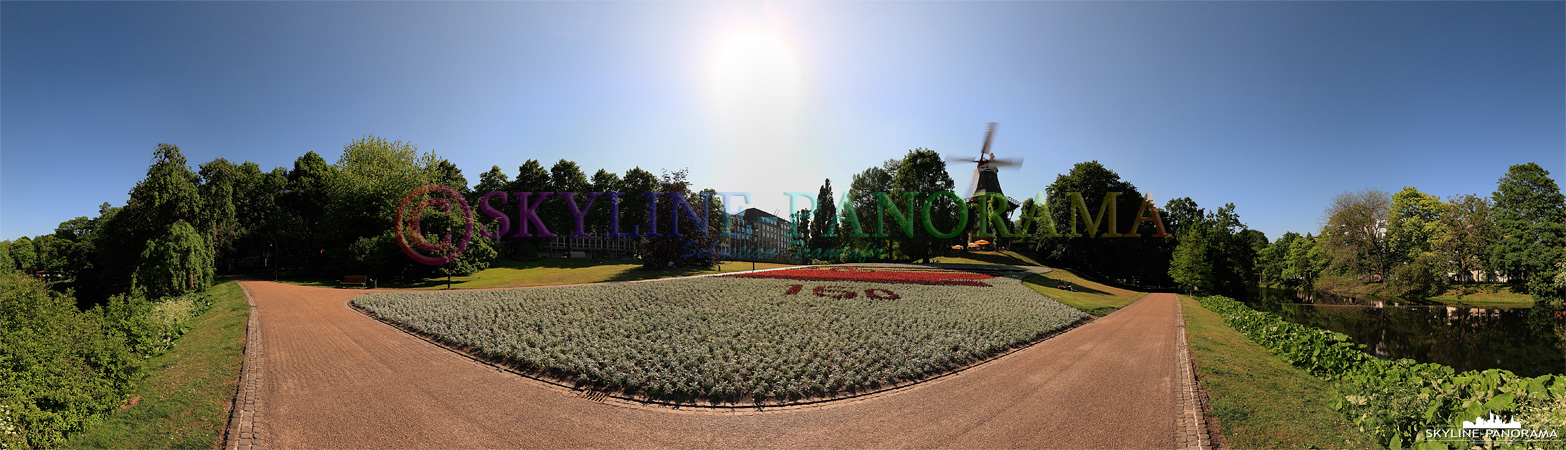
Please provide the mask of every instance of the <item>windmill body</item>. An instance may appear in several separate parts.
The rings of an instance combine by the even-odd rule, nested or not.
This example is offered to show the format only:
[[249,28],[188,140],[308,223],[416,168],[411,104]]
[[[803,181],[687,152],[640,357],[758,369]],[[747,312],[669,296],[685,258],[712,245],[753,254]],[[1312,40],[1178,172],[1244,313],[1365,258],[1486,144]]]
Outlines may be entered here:
[[[1021,159],[1013,159],[997,158],[990,150],[996,126],[995,122],[990,124],[979,157],[973,159],[963,158],[948,158],[948,162],[971,162],[976,164],[970,185],[968,189],[968,199],[970,203],[981,201],[991,193],[1004,195],[998,177],[999,169],[1007,167],[1020,167],[1022,163]],[[1003,213],[1008,214],[1022,204],[1007,196],[1008,204]]]

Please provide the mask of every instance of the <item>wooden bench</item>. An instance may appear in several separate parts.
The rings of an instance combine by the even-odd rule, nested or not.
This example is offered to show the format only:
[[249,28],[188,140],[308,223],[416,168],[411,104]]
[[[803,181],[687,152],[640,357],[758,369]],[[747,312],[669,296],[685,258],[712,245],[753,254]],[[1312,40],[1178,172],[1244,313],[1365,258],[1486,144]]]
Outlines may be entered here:
[[345,275],[340,283],[342,285],[357,285],[363,287],[367,286],[367,276],[361,275]]

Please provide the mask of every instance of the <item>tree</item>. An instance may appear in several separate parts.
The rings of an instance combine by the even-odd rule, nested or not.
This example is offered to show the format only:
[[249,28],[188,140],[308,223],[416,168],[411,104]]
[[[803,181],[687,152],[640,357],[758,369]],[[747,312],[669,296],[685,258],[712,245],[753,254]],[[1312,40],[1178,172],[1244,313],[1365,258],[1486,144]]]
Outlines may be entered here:
[[1324,213],[1326,217],[1319,244],[1330,261],[1330,267],[1335,273],[1362,279],[1371,276],[1378,280],[1385,280],[1392,267],[1393,258],[1390,241],[1387,237],[1388,218],[1391,205],[1391,197],[1384,191],[1369,189],[1360,192],[1342,193],[1335,197]]
[[1395,295],[1421,298],[1439,294],[1445,290],[1445,275],[1450,269],[1450,262],[1434,250],[1437,237],[1446,234],[1444,218],[1447,214],[1446,205],[1437,198],[1423,193],[1412,187],[1407,187],[1392,197],[1388,228],[1389,259],[1394,266],[1386,288]]
[[1297,285],[1296,280],[1285,278],[1284,274],[1288,265],[1289,257],[1294,241],[1302,237],[1295,232],[1287,232],[1276,241],[1262,249],[1257,254],[1256,269],[1262,285],[1282,285],[1290,287]]
[[813,213],[809,248],[821,250],[834,249],[838,247],[838,217],[836,203],[829,179],[826,179],[818,192],[816,209]]
[[1446,214],[1442,216],[1443,225],[1441,233],[1435,236],[1434,243],[1435,250],[1443,255],[1443,259],[1450,261],[1451,267],[1458,275],[1458,281],[1463,282],[1473,281],[1473,272],[1483,272],[1488,270],[1486,263],[1489,255],[1489,247],[1494,238],[1495,227],[1488,200],[1473,194],[1467,194],[1449,200],[1446,204]]
[[[901,164],[901,159],[890,159],[878,167],[871,167],[853,176],[848,193],[849,203],[852,207],[856,217],[864,232],[871,235],[884,233],[889,236],[896,227],[897,223],[885,224],[878,213],[879,207],[875,193],[889,193],[893,191],[896,170]],[[897,258],[891,248],[886,245],[886,239],[877,237],[857,237],[846,236],[839,239],[850,242],[850,247],[861,250],[875,249],[880,253]],[[849,217],[841,217],[845,222]]]
[[1287,260],[1281,276],[1286,280],[1297,280],[1299,286],[1309,288],[1314,286],[1316,280],[1327,266],[1328,261],[1321,249],[1317,244],[1317,239],[1308,234],[1304,237],[1293,241],[1290,245]]
[[1518,285],[1541,301],[1555,300],[1556,293],[1550,287],[1552,270],[1566,255],[1566,200],[1555,181],[1549,177],[1549,172],[1535,163],[1512,165],[1507,174],[1499,180],[1497,190],[1493,193],[1494,205],[1493,211],[1499,239],[1490,249],[1491,263],[1495,268],[1508,274],[1514,284]]
[[620,225],[622,233],[635,233],[639,228],[643,233],[649,232],[646,202],[646,194],[659,192],[660,187],[657,176],[638,167],[627,170],[622,178],[622,183],[624,195],[622,199]]
[[135,272],[135,287],[143,288],[149,297],[176,296],[204,290],[213,280],[213,256],[210,245],[196,229],[181,219],[170,226],[165,234],[151,241],[141,253]]
[[[575,162],[562,159],[550,168],[549,191],[555,192],[556,197],[544,202],[539,208],[541,218],[547,225],[552,233],[560,237],[570,237],[575,231],[575,217],[569,210],[566,202],[573,202],[579,208],[587,206],[589,183],[585,175]],[[567,252],[574,250],[573,239],[566,239]]]
[[[690,193],[687,171],[682,169],[674,172],[665,172],[661,178],[658,191],[662,193],[656,207],[658,220],[657,229],[658,237],[642,238],[640,253],[645,268],[656,269],[666,267],[709,267],[717,263],[716,253],[711,251],[719,238],[718,223],[712,213],[711,203],[707,203],[708,208],[702,208],[702,195]],[[689,213],[675,206],[676,201],[670,197],[677,195],[684,199],[696,214],[707,214],[704,219],[707,230],[704,236],[698,222],[688,217]],[[671,236],[678,221],[680,237]]]
[[[961,201],[951,204],[939,199],[927,200],[929,196],[953,189],[954,184],[940,155],[932,150],[919,148],[908,151],[894,175],[891,199],[904,199],[906,193],[913,193],[921,211],[917,214],[922,217],[923,203],[929,201],[933,203],[929,216],[931,225],[939,232],[944,233],[958,229],[957,216],[959,208],[967,208]],[[912,238],[900,233],[893,234],[900,250],[910,258],[928,262],[931,257],[945,252],[948,245],[957,242],[958,238],[941,238],[916,229]],[[905,215],[917,213],[905,210]]]
[[10,249],[11,257],[16,265],[15,269],[28,273],[34,271],[37,265],[37,254],[31,238],[24,236],[11,242]]
[[1246,227],[1240,221],[1234,205],[1230,203],[1194,222],[1187,223],[1181,234],[1177,236],[1178,241],[1167,273],[1174,283],[1184,288],[1204,292],[1232,295],[1242,294],[1257,278],[1254,271],[1256,256],[1252,246],[1255,234],[1246,232]]
[[510,182],[509,177],[497,166],[493,166],[490,170],[480,175],[480,181],[474,190],[475,198],[491,191],[504,191]]
[[0,272],[8,272],[16,270],[16,262],[10,255],[11,241],[0,241]]
[[[607,236],[610,231],[610,222],[612,207],[610,198],[606,195],[599,197],[588,213],[589,233],[598,236]],[[621,179],[617,174],[600,169],[592,175],[590,182],[590,191],[595,192],[622,192],[623,188]]]
[[[1168,261],[1171,255],[1158,250],[1174,251],[1140,239],[1117,239],[1104,236],[1125,233],[1137,235],[1151,231],[1151,225],[1135,230],[1129,229],[1144,198],[1134,185],[1121,179],[1119,175],[1096,161],[1077,163],[1068,173],[1059,175],[1046,189],[1048,210],[1057,229],[1058,235],[1041,240],[1040,253],[1044,259],[1116,281],[1149,285],[1158,284],[1169,275],[1167,270],[1158,271],[1155,261]],[[1080,195],[1082,205],[1076,204],[1076,195]],[[1115,208],[1107,207],[1113,197]],[[1087,217],[1083,217],[1082,208],[1087,208]]]

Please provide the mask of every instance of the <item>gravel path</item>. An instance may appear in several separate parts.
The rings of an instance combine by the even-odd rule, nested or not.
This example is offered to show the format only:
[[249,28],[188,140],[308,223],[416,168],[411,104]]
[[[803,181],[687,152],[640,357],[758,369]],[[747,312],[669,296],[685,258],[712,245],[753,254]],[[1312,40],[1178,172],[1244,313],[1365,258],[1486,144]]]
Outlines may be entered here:
[[602,403],[576,397],[577,393],[498,370],[412,336],[350,310],[346,302],[365,291],[296,286],[262,281],[244,281],[256,303],[265,361],[261,383],[263,443],[270,448],[755,448],[1176,448],[1176,355],[1178,302],[1173,294],[1153,294],[1117,312],[1028,348],[951,376],[907,388],[808,408],[714,412]]

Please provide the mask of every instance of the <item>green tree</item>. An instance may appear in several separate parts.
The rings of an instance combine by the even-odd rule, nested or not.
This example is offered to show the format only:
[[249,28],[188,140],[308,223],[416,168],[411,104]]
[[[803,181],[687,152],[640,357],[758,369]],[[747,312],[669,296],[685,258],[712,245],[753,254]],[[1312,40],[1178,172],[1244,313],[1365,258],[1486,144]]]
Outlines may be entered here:
[[1321,249],[1317,244],[1317,238],[1308,234],[1304,237],[1296,240],[1291,243],[1288,253],[1288,259],[1281,276],[1286,280],[1295,280],[1297,286],[1309,288],[1314,286],[1316,280],[1327,266],[1328,260]]
[[813,213],[810,240],[810,248],[821,250],[836,249],[838,245],[838,220],[837,207],[830,181],[830,179],[826,179],[818,192],[816,209]]
[[339,171],[337,167],[329,164],[319,155],[312,151],[295,159],[292,170],[287,172],[286,191],[278,200],[280,209],[287,212],[278,216],[279,221],[275,235],[258,240],[257,245],[265,245],[263,264],[270,267],[283,266],[304,267],[316,270],[322,269],[327,262],[324,253],[325,249],[338,243],[348,235],[347,231],[328,228],[333,221],[327,213],[332,208]]
[[1566,254],[1566,198],[1548,172],[1535,162],[1511,166],[1507,174],[1499,180],[1497,189],[1492,196],[1494,200],[1493,214],[1500,239],[1490,248],[1491,263],[1495,268],[1508,274],[1513,283],[1522,287],[1540,301],[1560,300],[1561,294],[1551,287],[1553,268]]
[[0,271],[8,272],[16,270],[16,262],[10,255],[11,241],[0,241]]
[[1472,281],[1474,272],[1484,272],[1488,270],[1486,262],[1489,256],[1489,247],[1495,238],[1495,225],[1488,200],[1473,194],[1467,194],[1449,200],[1446,204],[1446,213],[1442,218],[1443,223],[1442,232],[1434,238],[1434,247],[1458,274],[1458,280],[1464,282]]
[[[1125,234],[1140,236],[1152,233],[1153,226],[1145,223],[1134,231],[1130,227],[1143,201],[1143,196],[1134,185],[1121,179],[1119,175],[1096,161],[1077,163],[1068,173],[1059,175],[1045,190],[1047,207],[1059,235],[1042,239],[1040,247],[1041,256],[1047,261],[1072,267],[1093,275],[1128,284],[1157,285],[1166,279],[1169,273],[1159,261],[1169,261],[1173,250],[1142,239],[1117,239],[1110,236]],[[1076,204],[1077,194],[1081,197],[1082,205]],[[1087,217],[1083,217],[1082,208],[1087,208]],[[1113,197],[1114,208],[1107,206]]]
[[1171,259],[1168,275],[1175,284],[1183,288],[1200,292],[1234,295],[1244,293],[1257,279],[1254,268],[1256,254],[1252,247],[1255,234],[1246,232],[1247,228],[1240,221],[1234,205],[1230,203],[1195,222],[1186,224],[1183,231],[1177,236],[1178,242]]
[[[908,151],[894,175],[892,199],[905,199],[905,193],[914,193],[920,211],[918,215],[922,217],[923,206],[930,196],[945,191],[952,191],[954,184],[940,155],[932,150],[919,148]],[[901,233],[894,234],[900,250],[910,258],[928,262],[931,257],[945,253],[948,245],[958,242],[960,238],[941,238],[917,229],[912,239]],[[937,198],[932,201],[933,206],[929,214],[930,224],[939,232],[944,233],[967,225],[958,223],[958,210],[967,208],[962,202],[953,203]],[[906,214],[917,214],[909,210]]]
[[176,296],[204,290],[213,282],[213,256],[210,245],[203,236],[187,223],[181,220],[172,225],[165,234],[149,242],[141,254],[135,273],[136,286],[142,288],[151,297]]
[[660,188],[657,176],[638,167],[627,170],[622,178],[623,191],[625,195],[622,198],[620,225],[622,233],[635,233],[638,229],[643,233],[647,232],[647,220],[646,193],[658,193]]
[[587,214],[589,233],[595,236],[607,236],[610,231],[610,222],[613,206],[610,198],[607,193],[623,191],[623,184],[619,175],[600,168],[591,176],[589,191],[606,193],[599,196]]
[[1302,237],[1296,233],[1292,232],[1287,232],[1279,239],[1257,252],[1257,260],[1255,264],[1262,285],[1281,285],[1293,287],[1293,280],[1283,277],[1289,261],[1289,254],[1292,249],[1294,241]]
[[1334,198],[1325,211],[1326,223],[1321,235],[1319,244],[1330,261],[1330,268],[1336,274],[1360,280],[1373,276],[1377,280],[1386,280],[1392,268],[1395,257],[1387,231],[1392,198],[1384,191],[1370,189],[1364,191],[1340,194]]
[[38,268],[38,258],[35,246],[31,238],[24,236],[12,241],[10,251],[17,268],[25,273],[31,273]]
[[1395,295],[1421,298],[1436,295],[1445,290],[1445,274],[1452,269],[1449,261],[1435,250],[1438,237],[1447,234],[1446,223],[1442,219],[1449,214],[1445,204],[1435,197],[1421,192],[1412,187],[1407,187],[1392,197],[1388,228],[1388,238],[1393,269],[1386,288]]
[[477,198],[491,191],[504,191],[510,182],[510,178],[497,166],[493,166],[490,170],[480,175],[480,180],[474,191],[475,202]]

